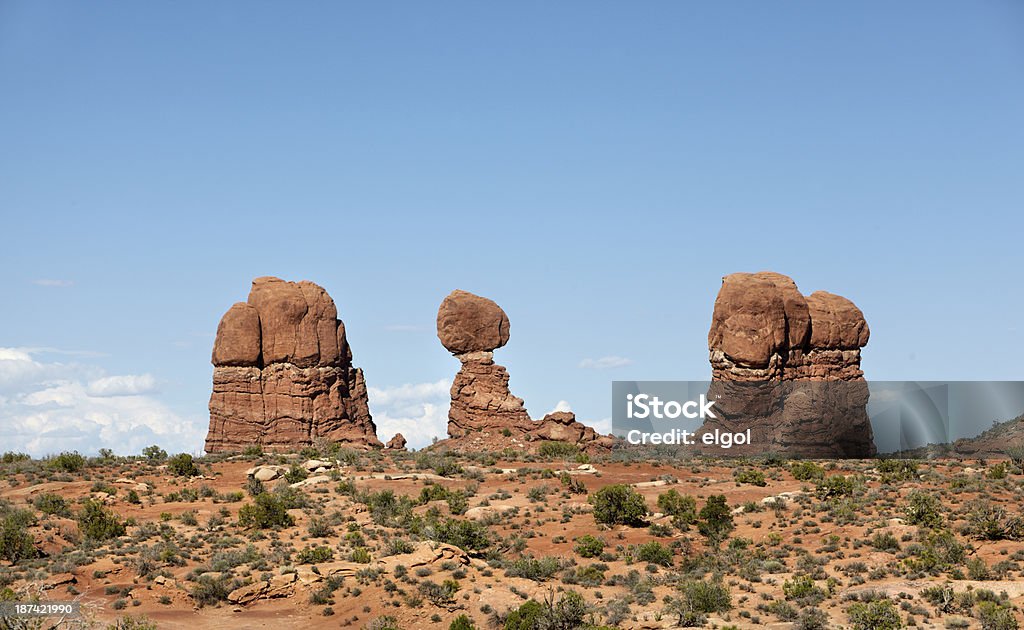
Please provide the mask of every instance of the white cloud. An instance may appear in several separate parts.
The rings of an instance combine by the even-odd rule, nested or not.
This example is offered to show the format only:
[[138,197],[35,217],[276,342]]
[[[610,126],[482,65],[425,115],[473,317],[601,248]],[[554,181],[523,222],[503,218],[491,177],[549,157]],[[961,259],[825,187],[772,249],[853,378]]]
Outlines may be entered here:
[[586,358],[580,361],[578,367],[588,369],[609,369],[627,366],[633,364],[632,360],[624,357],[614,356],[606,356],[598,358]]
[[446,438],[451,384],[451,380],[441,380],[434,382],[410,384],[380,388],[376,387],[368,387],[369,405],[380,439],[386,442],[396,433],[402,433],[411,448],[422,448],[430,444],[435,436],[440,439]]
[[206,418],[183,418],[172,411],[161,401],[145,394],[154,391],[155,379],[149,374],[109,376],[97,365],[46,361],[39,358],[40,351],[27,348],[0,348],[0,425],[3,431],[3,450],[25,451],[37,457],[70,449],[92,454],[102,448],[110,448],[121,454],[138,454],[145,445],[158,444],[169,451],[199,452],[206,428]]
[[64,288],[75,285],[73,281],[60,279],[51,279],[43,278],[34,280],[31,282],[37,286],[45,287]]
[[560,412],[573,412],[569,402],[561,399],[549,413]]
[[121,375],[104,377],[91,381],[86,389],[89,396],[98,397],[130,396],[156,392],[156,382],[153,376],[149,374],[141,375]]

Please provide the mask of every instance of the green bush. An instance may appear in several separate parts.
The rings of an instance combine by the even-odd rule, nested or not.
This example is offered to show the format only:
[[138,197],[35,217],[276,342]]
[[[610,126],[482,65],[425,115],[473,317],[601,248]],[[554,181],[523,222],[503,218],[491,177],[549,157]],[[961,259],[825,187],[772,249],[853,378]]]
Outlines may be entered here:
[[106,508],[98,500],[86,499],[76,516],[81,534],[88,540],[101,541],[121,536],[125,534],[125,525],[118,515]]
[[486,526],[476,521],[448,518],[433,526],[433,540],[454,545],[470,553],[485,551],[491,544],[490,533]]
[[594,558],[600,556],[605,547],[604,541],[591,535],[585,535],[576,539],[576,544],[574,549],[577,554],[584,558]]
[[826,478],[818,483],[816,489],[816,494],[819,499],[831,499],[851,495],[854,491],[855,485],[852,479],[842,475],[836,475]]
[[680,529],[684,530],[697,521],[696,501],[694,497],[687,495],[682,495],[676,489],[671,489],[660,495],[657,500],[657,505],[660,511],[665,514],[672,517],[673,524]]
[[976,616],[981,626],[982,630],[1017,630],[1019,626],[1012,609],[993,601],[983,601],[978,604]]
[[472,620],[463,613],[454,619],[449,626],[449,630],[476,630],[476,626]]
[[1010,514],[1002,507],[986,501],[979,501],[974,504],[967,518],[969,531],[977,538],[984,540],[1016,540],[1024,536],[1024,520],[1019,516]]
[[52,493],[45,493],[36,497],[33,501],[34,507],[43,513],[49,515],[55,515],[65,517],[70,516],[70,510],[65,499],[59,495]]
[[597,522],[611,525],[620,524],[635,526],[642,526],[648,511],[643,497],[630,486],[623,484],[617,484],[604,487],[589,498],[594,507],[593,515]]
[[23,560],[34,558],[38,555],[34,545],[34,540],[32,536],[26,529],[35,523],[34,514],[29,510],[8,510],[0,510],[0,558],[9,561],[13,564],[17,564]]
[[207,605],[211,605],[227,600],[229,593],[238,587],[238,582],[229,578],[228,576],[222,573],[216,576],[205,574],[199,577],[189,593],[198,606],[202,607]]
[[850,606],[847,611],[852,630],[897,630],[903,627],[902,619],[894,603],[888,599],[880,599],[870,602],[858,602]]
[[637,546],[635,556],[638,561],[646,563],[651,563],[666,567],[672,565],[673,555],[672,550],[656,541],[651,541]]
[[679,594],[668,599],[662,611],[677,618],[678,625],[685,627],[704,625],[706,619],[704,614],[725,612],[731,609],[731,596],[727,587],[718,581],[686,580],[678,585]]
[[876,468],[881,475],[882,481],[886,483],[905,481],[916,478],[918,474],[918,462],[913,460],[899,459],[884,459],[879,461]]
[[264,492],[255,497],[254,502],[241,507],[238,514],[238,522],[240,526],[247,528],[265,529],[285,527],[289,527],[294,524],[294,520],[287,512],[286,504],[281,498],[274,494]]
[[809,575],[804,574],[793,576],[792,580],[788,580],[783,583],[783,592],[787,600],[795,601],[805,606],[819,603],[825,599],[825,592],[819,587],[815,583],[814,579]]
[[293,463],[284,475],[285,480],[290,484],[297,483],[308,478],[308,473],[305,468],[296,463]]
[[153,445],[146,447],[142,450],[142,454],[149,462],[156,463],[163,462],[168,456],[167,452],[163,449],[156,445]]
[[52,458],[48,462],[48,466],[56,470],[71,473],[80,471],[86,466],[86,461],[84,457],[77,452],[64,452]]
[[579,448],[574,444],[558,441],[545,441],[540,444],[538,448],[538,453],[540,457],[547,459],[558,459],[573,458],[579,454]]
[[296,564],[315,564],[328,561],[333,559],[333,550],[327,546],[316,546],[318,547],[307,546],[297,554]]
[[707,539],[710,545],[716,547],[729,536],[735,527],[731,511],[727,504],[724,495],[713,495],[708,498],[706,503],[699,513],[698,531]]
[[737,470],[734,475],[737,483],[744,484],[748,484],[763,487],[767,485],[767,483],[763,472],[751,469]]
[[909,524],[936,529],[942,525],[943,518],[941,512],[941,505],[939,499],[930,493],[918,490],[914,490],[907,494],[907,504],[904,509],[904,513]]
[[819,479],[823,479],[825,475],[824,469],[819,465],[810,461],[795,462],[791,466],[791,473],[796,480],[801,481],[809,481]]
[[556,603],[547,598],[543,604],[533,600],[529,600],[507,616],[504,626],[504,630],[571,630],[583,627],[587,612],[587,606],[583,597],[574,591],[566,591]]
[[181,453],[174,456],[169,459],[167,465],[169,472],[177,476],[186,477],[200,476],[200,472],[193,459],[192,455],[185,453]]
[[549,556],[544,558],[522,557],[513,561],[505,567],[506,575],[510,577],[520,577],[540,582],[551,578],[555,573],[561,569],[561,563],[558,558]]
[[9,451],[4,453],[0,458],[0,463],[5,464],[10,464],[30,460],[31,458],[28,454]]

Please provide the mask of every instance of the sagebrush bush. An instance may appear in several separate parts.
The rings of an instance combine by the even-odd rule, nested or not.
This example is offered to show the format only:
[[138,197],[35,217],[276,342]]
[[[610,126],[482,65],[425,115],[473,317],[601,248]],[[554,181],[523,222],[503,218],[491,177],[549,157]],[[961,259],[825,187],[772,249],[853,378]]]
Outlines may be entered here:
[[630,486],[623,484],[613,484],[605,487],[590,496],[590,502],[594,507],[593,515],[597,522],[611,525],[620,524],[635,526],[641,526],[645,524],[644,520],[648,512],[643,496],[638,493]]

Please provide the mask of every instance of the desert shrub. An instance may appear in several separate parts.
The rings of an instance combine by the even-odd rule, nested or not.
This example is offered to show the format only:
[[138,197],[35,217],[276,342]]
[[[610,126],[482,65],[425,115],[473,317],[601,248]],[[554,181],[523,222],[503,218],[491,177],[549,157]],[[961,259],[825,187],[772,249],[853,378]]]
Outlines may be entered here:
[[151,621],[144,615],[137,617],[129,615],[117,618],[113,623],[106,625],[106,630],[157,630],[158,627],[156,623]]
[[48,462],[48,466],[59,471],[71,473],[80,471],[86,466],[86,461],[84,457],[77,452],[64,452],[52,458]]
[[142,455],[150,462],[157,463],[166,460],[168,455],[165,450],[156,445],[152,445],[142,449]]
[[893,534],[889,532],[883,532],[875,535],[871,541],[871,546],[881,551],[896,551],[900,549],[899,542]]
[[561,563],[558,558],[550,556],[541,558],[536,558],[525,556],[517,559],[506,565],[505,569],[506,573],[509,577],[520,577],[536,581],[543,581],[551,578],[555,573],[561,569]]
[[1004,454],[1009,458],[1011,462],[1018,470],[1018,472],[1024,473],[1024,445],[1019,445],[1015,446],[1011,446],[1004,449]]
[[852,630],[897,630],[903,626],[901,617],[894,603],[888,599],[879,599],[871,602],[856,602],[846,609]]
[[516,610],[511,612],[506,618],[504,625],[504,630],[536,630],[547,629],[570,630],[583,626],[587,611],[586,603],[582,596],[574,591],[566,591],[556,603],[547,598],[543,604],[532,599],[525,602]]
[[190,594],[197,605],[201,607],[208,605],[212,605],[222,601],[226,601],[230,592],[235,589],[238,585],[237,581],[231,579],[223,573],[219,575],[212,575],[206,574],[200,575],[191,589]]
[[824,478],[825,474],[824,468],[814,462],[808,461],[800,461],[792,464],[790,470],[794,478],[799,481],[809,481]]
[[1000,462],[993,465],[987,470],[987,477],[994,480],[1005,479],[1007,475],[1007,468],[1005,462]]
[[737,483],[744,484],[748,484],[763,487],[767,485],[765,478],[764,473],[758,470],[750,469],[742,469],[734,472],[734,476]]
[[448,630],[476,630],[476,627],[472,619],[463,614],[455,618],[451,623]]
[[125,531],[125,525],[118,515],[106,508],[98,501],[88,499],[83,504],[76,516],[80,531],[85,538],[96,541],[101,541],[124,535]]
[[462,466],[452,459],[447,457],[444,457],[439,460],[434,467],[435,474],[446,477],[452,477],[463,472]]
[[904,513],[909,524],[932,528],[940,527],[942,523],[941,505],[937,497],[927,492],[913,489],[907,496],[907,504],[904,509]]
[[186,477],[198,476],[200,472],[194,461],[192,455],[185,453],[180,453],[170,458],[167,463],[168,471],[177,476]]
[[285,473],[284,476],[285,480],[290,484],[299,482],[304,480],[308,477],[308,473],[305,468],[294,462]]
[[904,560],[910,568],[928,573],[935,574],[957,567],[964,562],[965,554],[965,549],[951,532],[944,530],[933,530],[924,535],[920,545],[907,548],[914,557]]
[[574,444],[558,441],[545,441],[540,444],[538,448],[538,453],[540,457],[550,459],[571,458],[576,456],[579,452],[579,448]]
[[804,606],[817,604],[825,599],[825,593],[821,588],[816,585],[814,579],[809,575],[803,574],[793,576],[792,580],[788,580],[783,583],[783,592],[787,600],[795,601]]
[[310,519],[307,529],[310,536],[314,538],[325,538],[329,537],[333,534],[333,530],[329,522],[322,518],[314,517]]
[[984,540],[1017,540],[1024,534],[1024,523],[1020,516],[1011,515],[1002,507],[987,501],[981,501],[974,504],[967,518],[968,523],[967,530],[977,538]]
[[264,529],[288,527],[294,524],[294,520],[287,512],[287,508],[284,501],[275,494],[265,492],[255,497],[254,502],[241,507],[238,514],[238,522],[240,526],[248,528]]
[[993,601],[983,601],[978,604],[976,616],[981,626],[982,630],[1017,630],[1019,626],[1012,609],[997,602]]
[[392,490],[383,490],[378,492],[361,494],[356,498],[367,506],[374,524],[383,525],[392,525],[410,515],[413,505],[412,501],[406,496],[396,497]]
[[648,511],[643,497],[630,486],[623,484],[617,484],[604,487],[589,498],[594,507],[594,517],[599,523],[610,524],[622,524],[636,526],[642,526]]
[[718,581],[685,580],[678,585],[679,594],[668,599],[662,612],[677,618],[679,626],[685,627],[703,625],[706,619],[704,615],[708,613],[725,612],[731,609],[731,596],[727,587]]
[[0,507],[0,558],[16,564],[23,560],[33,558],[38,555],[32,535],[27,531],[28,527],[34,524],[35,518],[33,513],[29,510],[13,510]]
[[832,499],[850,495],[854,492],[855,485],[852,479],[842,475],[835,475],[819,481],[816,487],[816,494],[819,499]]
[[333,550],[327,546],[316,546],[318,547],[307,546],[298,553],[296,559],[296,564],[315,564],[328,561],[333,559]]
[[47,515],[55,515],[65,517],[70,516],[70,510],[66,500],[59,495],[52,493],[45,493],[38,496],[33,500],[33,504],[36,509]]
[[576,539],[576,544],[574,549],[577,554],[584,558],[592,558],[600,556],[605,547],[604,541],[591,535],[585,535]]
[[667,492],[660,494],[657,500],[657,505],[660,511],[665,514],[672,517],[673,524],[677,527],[684,530],[697,521],[696,502],[694,497],[687,495],[683,495],[674,489],[667,490]]
[[809,607],[802,611],[794,626],[794,630],[827,630],[830,626],[830,621],[826,612],[814,607]]
[[572,494],[586,494],[587,490],[586,485],[581,480],[566,472],[562,472],[559,477],[560,483],[565,486],[567,491]]
[[918,464],[916,461],[903,459],[884,459],[879,461],[876,467],[881,476],[881,480],[886,483],[890,483],[909,480],[917,477]]
[[10,464],[30,460],[31,458],[28,454],[24,453],[8,451],[4,453],[0,458],[0,463],[5,464]]
[[724,495],[713,495],[708,498],[706,503],[699,513],[698,530],[708,541],[712,546],[716,547],[729,536],[735,526],[731,512]]
[[451,544],[471,553],[484,551],[490,546],[491,542],[489,531],[485,525],[476,521],[448,518],[433,526],[433,539],[439,542]]
[[638,561],[647,563],[651,563],[666,567],[672,565],[673,555],[672,550],[656,541],[652,541],[639,545],[636,549],[635,556]]

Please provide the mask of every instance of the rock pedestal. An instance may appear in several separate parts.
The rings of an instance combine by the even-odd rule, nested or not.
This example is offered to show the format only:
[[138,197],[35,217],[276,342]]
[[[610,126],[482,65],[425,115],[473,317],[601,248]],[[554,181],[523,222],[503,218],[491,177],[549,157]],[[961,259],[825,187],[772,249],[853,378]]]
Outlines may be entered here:
[[612,438],[598,435],[593,429],[578,422],[570,411],[550,414],[540,421],[531,420],[522,400],[510,393],[507,369],[493,362],[493,351],[505,345],[509,338],[509,320],[504,312],[494,301],[457,289],[446,297],[440,306],[437,318],[437,334],[443,345],[459,359],[461,366],[451,388],[447,446],[468,451],[501,450],[508,447],[531,450],[545,440],[569,442],[585,450],[608,450],[614,442]]
[[334,302],[322,287],[310,282],[287,282],[271,276],[254,279],[247,303],[235,303],[220,321],[212,355],[214,368],[213,391],[210,400],[210,426],[206,444],[206,452],[238,451],[255,444],[272,451],[293,450],[311,445],[317,439],[362,448],[381,447],[368,407],[366,387],[362,371],[352,366],[352,355]]

